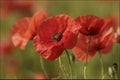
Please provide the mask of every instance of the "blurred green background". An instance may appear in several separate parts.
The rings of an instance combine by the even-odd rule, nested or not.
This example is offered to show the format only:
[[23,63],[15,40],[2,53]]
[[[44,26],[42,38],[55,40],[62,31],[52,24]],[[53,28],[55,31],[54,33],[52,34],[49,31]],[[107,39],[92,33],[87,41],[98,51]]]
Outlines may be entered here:
[[[51,16],[52,16],[60,14],[67,14],[74,18],[74,19],[79,16],[82,15],[89,15],[87,14],[95,15],[101,17],[107,17],[114,16],[118,16],[118,21],[119,19],[119,10],[120,4],[119,0],[104,0],[106,1],[100,0],[74,0],[76,1],[68,0],[63,1],[57,0],[51,0],[46,1],[42,0],[34,0],[36,1],[29,0],[29,2],[30,2],[34,3],[33,8],[32,10],[31,8],[31,14],[30,12],[26,12],[27,15],[22,16],[16,11],[14,11],[11,13],[6,17],[6,16],[0,19],[0,29],[1,45],[8,37],[9,32],[11,29],[13,24],[18,20],[26,16],[31,16],[37,11],[42,9],[47,11],[50,17]],[[35,50],[33,46],[33,42],[31,41],[28,43],[25,50],[20,50],[19,48],[15,48],[14,51],[8,54],[6,55],[8,56],[1,57],[1,62],[0,60],[1,65],[0,72],[0,78],[33,78],[31,79],[35,78],[35,75],[41,73],[42,73],[49,77],[50,78],[63,78],[65,77],[61,71],[58,63],[58,59],[57,59],[54,61],[43,60],[44,63],[43,63],[47,74],[44,73],[41,67],[40,60],[40,58],[42,58]],[[120,62],[119,57],[120,59],[120,45],[116,43],[115,42],[112,51],[108,54],[102,55],[103,59],[103,64],[104,68],[105,78],[110,78],[110,76],[108,74],[108,67],[112,66],[113,63],[115,63],[119,64]],[[93,79],[91,78],[97,79],[101,77],[100,75],[101,75],[100,59],[98,53],[88,62],[88,65],[87,78]],[[7,75],[5,72],[6,65],[4,64],[7,59],[8,62],[10,58],[14,58],[17,63],[19,63],[19,69],[16,75],[12,76],[9,75],[9,72]],[[83,77],[83,69],[84,63],[75,59],[75,63],[72,66],[74,70],[74,78],[82,79]],[[65,53],[64,52],[61,56],[62,62],[63,65],[66,70],[66,73],[69,73],[69,66],[67,58]],[[72,56],[72,50],[69,50],[69,51]],[[119,24],[120,23],[117,23],[117,27]],[[2,0],[1,3],[0,5],[2,5]],[[119,76],[120,78],[120,75],[116,74]],[[16,3],[18,3],[17,0]],[[0,11],[1,13],[2,11],[2,10]]]

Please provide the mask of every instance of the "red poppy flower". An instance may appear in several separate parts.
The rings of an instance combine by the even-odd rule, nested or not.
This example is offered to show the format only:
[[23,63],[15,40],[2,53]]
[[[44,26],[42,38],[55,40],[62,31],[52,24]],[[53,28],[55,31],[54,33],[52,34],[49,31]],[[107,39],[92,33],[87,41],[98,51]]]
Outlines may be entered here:
[[[114,36],[114,33],[112,28],[110,28],[102,34],[101,35],[92,37],[91,40],[90,47],[88,55],[88,59],[90,59],[94,56],[97,51],[98,51],[102,54],[106,54],[112,50],[112,40]],[[78,40],[77,44],[76,45],[73,49],[73,50],[75,57],[82,61],[86,61],[86,52],[89,38],[87,36],[80,34]]]
[[5,55],[12,52],[14,48],[12,42],[10,41],[7,41],[0,43],[0,55]]
[[28,13],[30,13],[32,11],[33,7],[33,2],[23,1],[9,0],[1,0],[1,4],[2,4],[0,8],[2,16],[0,18],[4,17],[5,15],[5,18],[8,14],[12,14],[11,13],[16,11],[20,13],[22,15]]
[[[13,25],[13,33],[12,40],[14,45],[17,46],[18,46],[22,49],[24,49],[24,48],[26,45],[28,41],[29,40],[33,38],[36,33],[36,31],[35,31],[40,24],[46,17],[47,16],[45,12],[37,12],[32,18],[26,17],[22,19],[17,22],[15,22],[17,23]],[[39,23],[39,24],[36,25],[36,19]]]
[[115,37],[113,41],[119,43],[120,43],[120,26],[118,26],[117,31],[116,37],[117,35],[116,39]]
[[81,16],[77,17],[75,21],[81,26],[80,32],[85,35],[95,35],[100,33],[100,31],[101,33],[104,28],[103,24],[104,26],[104,20],[96,16],[88,15],[86,16]]
[[44,21],[40,26],[37,32],[37,34],[35,38],[34,39],[34,44],[37,52],[41,54],[44,58],[49,60],[53,60],[60,56],[61,54],[64,50],[64,49],[68,48],[69,49],[73,48],[76,43],[77,39],[78,30],[79,28],[76,24],[74,20],[70,17],[66,15],[62,14],[64,15],[59,15],[52,17],[49,18]]

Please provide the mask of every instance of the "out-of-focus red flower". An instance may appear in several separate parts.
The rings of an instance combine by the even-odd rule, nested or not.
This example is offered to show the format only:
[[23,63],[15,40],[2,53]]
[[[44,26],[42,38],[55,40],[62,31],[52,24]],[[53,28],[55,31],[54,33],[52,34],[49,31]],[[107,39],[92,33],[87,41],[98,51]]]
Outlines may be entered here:
[[44,58],[50,60],[54,60],[60,56],[64,50],[65,49],[70,49],[74,47],[77,41],[77,36],[79,28],[76,24],[74,20],[70,17],[67,15],[62,14],[60,15],[56,15],[58,16],[51,17],[45,20],[40,26],[37,31],[37,34],[35,38],[34,39],[34,45],[36,49],[37,52],[41,54]]
[[11,14],[11,13],[16,11],[20,13],[22,15],[24,15],[26,13],[30,13],[32,11],[33,7],[33,2],[27,1],[23,1],[9,0],[1,0],[1,2],[0,0],[1,4],[0,8],[2,16],[1,17],[7,16],[7,15]]
[[42,73],[36,73],[34,77],[35,79],[46,80],[47,80],[46,76]]
[[114,42],[120,43],[120,25],[119,27],[118,25],[117,30],[116,38],[113,39]]
[[81,16],[77,17],[75,21],[81,26],[80,33],[81,33],[88,36],[88,35],[92,35],[93,36],[100,33],[101,31],[102,33],[102,30],[106,27],[102,25],[104,25],[104,20],[96,16],[88,15],[86,16]]
[[14,47],[11,41],[7,41],[0,43],[0,55],[5,55],[11,53],[13,51]]
[[36,13],[35,14],[32,18],[31,16],[31,18],[27,17],[24,18],[16,22],[17,23],[13,25],[13,32],[12,41],[15,46],[18,46],[22,49],[24,49],[28,41],[33,38],[36,33],[37,26],[38,28],[40,24],[47,16],[46,12],[42,11]]
[[[102,54],[106,54],[112,50],[112,43],[113,45],[112,41],[114,36],[114,33],[112,27],[107,30],[105,30],[103,34],[101,34],[98,36],[91,37],[91,41],[88,55],[88,59],[91,59],[96,53],[98,51]],[[76,45],[73,49],[74,54],[76,58],[77,58],[81,61],[86,61],[86,52],[89,39],[89,37],[81,34],[80,33],[77,44]]]

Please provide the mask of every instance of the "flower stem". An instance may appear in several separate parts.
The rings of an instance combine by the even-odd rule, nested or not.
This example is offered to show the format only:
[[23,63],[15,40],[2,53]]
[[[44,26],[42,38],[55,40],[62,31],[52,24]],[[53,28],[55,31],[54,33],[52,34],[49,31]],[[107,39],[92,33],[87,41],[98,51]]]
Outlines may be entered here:
[[118,73],[117,71],[118,80],[120,78],[119,73],[120,75],[120,61],[119,63],[120,59],[120,45],[119,44],[115,45],[117,46],[116,50],[117,48],[118,58],[118,71],[117,69]]
[[104,74],[103,63],[102,56],[99,52],[100,61],[101,69],[101,78],[104,79]]
[[67,77],[67,76],[63,66],[61,62],[61,57],[59,57],[59,60],[58,58],[60,68],[65,77],[66,79]]
[[71,79],[73,79],[73,74],[72,65],[71,61],[70,56],[67,50],[65,48],[65,52],[67,56],[69,62],[69,66]]
[[117,79],[117,73],[115,69],[116,68],[113,68],[114,74],[113,79]]
[[48,76],[45,69],[43,61],[43,59],[44,58],[40,57],[40,62],[42,70],[48,79]]
[[86,61],[84,67],[84,79],[88,78],[87,77],[87,68],[88,56],[89,51],[90,47],[91,40],[91,36],[87,36],[89,37],[88,45],[86,53]]

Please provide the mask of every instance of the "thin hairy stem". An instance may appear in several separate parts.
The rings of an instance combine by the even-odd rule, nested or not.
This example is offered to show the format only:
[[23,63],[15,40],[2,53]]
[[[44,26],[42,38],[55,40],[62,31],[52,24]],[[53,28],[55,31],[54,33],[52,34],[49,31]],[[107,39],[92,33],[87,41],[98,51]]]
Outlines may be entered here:
[[99,52],[100,61],[101,71],[101,78],[104,79],[104,74],[103,63],[102,56]]
[[58,58],[60,68],[66,79],[67,78],[68,78],[63,66],[61,62],[61,57],[59,57],[59,60]]
[[70,56],[67,50],[65,49],[66,54],[69,62],[69,66],[71,79],[73,79],[73,74],[72,65],[71,61]]
[[86,52],[86,61],[84,67],[84,79],[87,79],[87,69],[88,59],[88,55],[90,47],[91,40],[91,36],[88,36],[89,38],[88,46]]
[[47,73],[44,66],[43,58],[41,56],[40,58],[40,62],[42,70],[47,77],[48,77]]

